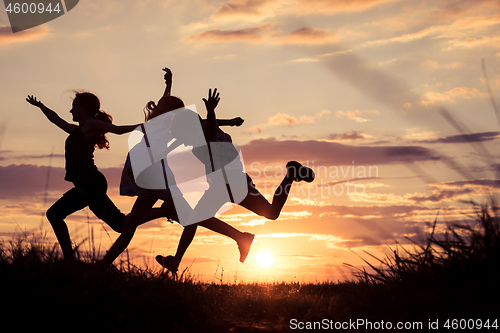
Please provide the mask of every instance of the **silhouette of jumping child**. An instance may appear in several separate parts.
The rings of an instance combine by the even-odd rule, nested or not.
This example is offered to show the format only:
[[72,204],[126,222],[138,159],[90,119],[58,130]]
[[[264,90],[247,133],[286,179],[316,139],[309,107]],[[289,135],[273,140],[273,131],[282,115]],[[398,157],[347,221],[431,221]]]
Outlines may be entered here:
[[64,219],[69,215],[88,206],[95,215],[106,223],[116,232],[122,231],[125,216],[114,204],[107,195],[107,182],[105,176],[95,167],[93,154],[96,147],[100,149],[109,148],[109,143],[105,135],[108,131],[115,134],[122,134],[130,132],[139,125],[129,125],[119,126],[112,124],[112,116],[100,110],[100,102],[97,96],[88,92],[76,93],[73,100],[70,112],[78,125],[69,123],[60,117],[57,113],[46,107],[43,103],[32,96],[25,98],[29,103],[39,108],[49,120],[69,135],[65,142],[65,180],[73,183],[74,187],[68,191],[47,210],[46,215],[55,233],[62,250],[65,260],[75,260],[74,253],[68,229]]
[[[209,216],[214,216],[221,206],[228,201],[238,204],[259,215],[274,220],[278,218],[288,196],[293,181],[301,181],[312,182],[315,176],[313,170],[295,161],[288,162],[286,166],[287,172],[281,183],[275,191],[272,203],[269,203],[255,187],[249,175],[245,173],[239,159],[238,152],[235,148],[229,135],[221,130],[215,115],[215,110],[220,100],[219,94],[216,88],[213,93],[210,88],[207,100],[203,98],[207,112],[207,119],[201,123],[202,139],[195,129],[189,129],[199,117],[196,113],[186,110],[175,115],[170,126],[170,132],[176,140],[172,145],[174,147],[183,144],[187,146],[193,146],[193,154],[205,165],[209,186],[193,210],[181,237],[175,256],[163,256],[159,255],[155,258],[162,266],[173,272],[177,270],[179,264],[196,231],[197,222]],[[207,143],[207,145],[200,144],[200,140]],[[241,184],[242,180],[244,188],[243,192]]]
[[[154,189],[142,188],[136,183],[132,168],[131,157],[129,153],[123,170],[120,188],[121,195],[138,196],[131,211],[126,217],[122,233],[108,251],[104,257],[98,264],[102,267],[108,267],[126,248],[132,239],[136,229],[139,225],[156,218],[165,217],[171,220],[179,221],[178,213],[176,209],[169,186],[175,184],[173,183],[163,189]],[[212,216],[199,223],[201,226],[229,237],[237,242],[240,253],[240,261],[244,263],[255,235],[245,232],[241,232],[233,227]],[[172,83],[172,73],[168,68],[164,68],[165,73],[164,77],[166,85],[165,91],[157,106],[153,101],[148,102],[145,111],[146,122],[159,116],[180,108],[184,108],[184,104],[181,99],[170,95]],[[226,120],[217,120],[221,125],[228,126],[240,126],[244,121],[240,118],[235,118]],[[151,208],[158,200],[162,200],[163,202],[160,208]],[[189,230],[194,228],[193,235],[196,230],[196,226],[189,226],[185,228]],[[184,200],[183,207],[190,207]],[[168,181],[176,182],[172,178]],[[171,145],[171,149],[175,148]],[[176,147],[180,145],[179,142]]]

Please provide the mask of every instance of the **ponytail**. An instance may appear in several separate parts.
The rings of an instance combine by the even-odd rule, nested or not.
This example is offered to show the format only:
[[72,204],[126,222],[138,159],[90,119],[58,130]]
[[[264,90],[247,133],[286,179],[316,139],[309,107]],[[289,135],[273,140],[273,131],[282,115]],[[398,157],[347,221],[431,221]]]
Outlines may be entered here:
[[[109,149],[109,142],[106,137],[106,132],[99,132],[98,137],[97,143],[96,144],[99,149],[103,149],[104,148]],[[112,116],[101,110],[99,110],[93,118],[104,122],[111,123],[113,119]]]
[[145,121],[147,121],[151,119],[151,115],[154,109],[157,107],[154,101],[149,101],[143,110],[145,117]]
[[[164,96],[158,101],[158,105],[151,101],[148,102],[143,110],[145,116],[145,120],[147,121],[161,114],[181,108],[185,106],[183,102],[180,98],[173,96]],[[156,110],[156,112],[153,111]]]

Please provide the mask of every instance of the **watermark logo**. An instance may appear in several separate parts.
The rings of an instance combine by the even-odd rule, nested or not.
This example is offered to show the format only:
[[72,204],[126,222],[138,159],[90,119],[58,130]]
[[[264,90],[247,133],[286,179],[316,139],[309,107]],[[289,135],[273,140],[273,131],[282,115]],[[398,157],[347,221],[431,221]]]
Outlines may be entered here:
[[223,131],[218,133],[220,137],[218,142],[206,142],[199,115],[194,104],[158,116],[143,124],[129,134],[129,156],[135,181],[138,186],[155,191],[169,191],[174,202],[180,224],[185,226],[205,220],[230,209],[232,205],[240,203],[248,194],[248,185],[242,156],[240,148],[225,138]]
[[10,22],[11,28],[14,33],[29,29],[53,20],[63,15],[71,10],[78,4],[79,0],[61,0],[57,1],[51,0],[42,0],[30,1],[22,0],[20,1],[4,0],[6,11]]

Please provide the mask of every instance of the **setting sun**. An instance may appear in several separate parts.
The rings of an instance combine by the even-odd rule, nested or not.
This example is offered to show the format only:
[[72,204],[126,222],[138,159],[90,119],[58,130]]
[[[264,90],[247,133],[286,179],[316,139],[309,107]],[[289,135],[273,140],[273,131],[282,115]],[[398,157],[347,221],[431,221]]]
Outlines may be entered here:
[[272,254],[268,251],[267,250],[263,250],[256,255],[256,260],[260,267],[268,267],[272,265],[274,259],[273,258]]

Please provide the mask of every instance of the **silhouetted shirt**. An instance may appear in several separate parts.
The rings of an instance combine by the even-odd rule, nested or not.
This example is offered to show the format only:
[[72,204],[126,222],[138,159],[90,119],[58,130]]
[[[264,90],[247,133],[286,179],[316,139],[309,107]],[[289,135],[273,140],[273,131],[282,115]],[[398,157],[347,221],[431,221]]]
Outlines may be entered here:
[[83,134],[80,126],[79,126],[73,130],[65,141],[65,165],[66,171],[65,180],[73,182],[93,172],[97,171],[97,168],[94,163],[94,152],[98,137],[87,137]]
[[[206,144],[201,144],[202,142],[197,140],[198,143],[193,150],[193,154],[205,165],[207,175],[224,167],[224,168],[239,156],[237,150],[235,149],[230,135],[224,132],[217,126],[216,130],[211,133],[207,130],[207,122],[205,119],[202,123],[203,137],[199,137],[205,139]],[[224,144],[216,144],[218,143],[226,143]]]

